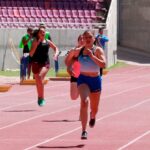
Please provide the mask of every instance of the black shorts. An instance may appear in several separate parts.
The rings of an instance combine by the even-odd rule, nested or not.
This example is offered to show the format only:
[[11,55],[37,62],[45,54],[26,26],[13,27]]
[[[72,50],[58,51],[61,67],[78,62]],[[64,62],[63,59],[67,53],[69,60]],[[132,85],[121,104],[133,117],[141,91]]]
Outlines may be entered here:
[[103,74],[103,68],[100,68],[100,76],[104,75]]
[[77,82],[77,79],[79,79],[73,76],[71,76],[70,81],[71,82]]

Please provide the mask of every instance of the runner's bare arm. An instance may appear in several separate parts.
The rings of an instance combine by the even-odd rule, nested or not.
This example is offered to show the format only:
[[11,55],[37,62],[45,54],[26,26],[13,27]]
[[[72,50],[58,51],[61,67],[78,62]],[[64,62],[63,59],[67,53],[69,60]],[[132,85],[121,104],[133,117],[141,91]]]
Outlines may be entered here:
[[106,64],[106,60],[103,49],[101,47],[97,47],[95,53],[93,54],[89,49],[89,53],[88,51],[89,54],[88,54],[94,62],[100,67],[103,68],[105,68]]
[[49,44],[49,45],[54,51],[55,52],[54,57],[58,57],[59,53],[59,51],[57,47],[52,41],[48,40]]

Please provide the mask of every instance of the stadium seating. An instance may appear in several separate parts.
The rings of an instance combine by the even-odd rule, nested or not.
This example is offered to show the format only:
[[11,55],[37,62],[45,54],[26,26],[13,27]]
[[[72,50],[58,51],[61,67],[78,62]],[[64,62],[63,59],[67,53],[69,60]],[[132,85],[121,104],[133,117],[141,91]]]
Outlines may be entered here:
[[53,18],[53,14],[52,10],[48,9],[46,10],[48,18]]
[[48,18],[48,17],[47,13],[45,9],[41,9],[41,14],[43,18]]
[[20,7],[19,11],[20,17],[25,18],[26,16],[24,9]]
[[47,0],[43,1],[39,0],[35,1],[28,0],[24,1],[18,0],[1,0],[0,3],[0,27],[7,27],[8,23],[9,27],[26,27],[26,25],[24,24],[30,25],[31,22],[33,26],[38,26],[39,22],[43,21],[51,27],[57,28],[58,27],[62,27],[66,28],[67,27],[71,28],[78,27],[86,27],[91,23],[98,23],[103,22],[105,15],[103,17],[103,13],[98,12],[103,11],[107,12],[105,7],[104,6],[104,0],[53,0],[49,1]]
[[26,8],[24,9],[26,18],[30,18],[31,17],[31,13],[28,8]]

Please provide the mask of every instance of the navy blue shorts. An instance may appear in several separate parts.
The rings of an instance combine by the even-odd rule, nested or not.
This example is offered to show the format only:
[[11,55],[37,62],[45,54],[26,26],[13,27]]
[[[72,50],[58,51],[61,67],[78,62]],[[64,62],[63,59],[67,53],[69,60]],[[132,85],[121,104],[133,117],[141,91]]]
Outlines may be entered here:
[[84,84],[88,85],[88,86],[90,90],[90,92],[98,92],[102,90],[102,78],[99,76],[95,77],[91,77],[80,74],[78,78],[77,83],[78,86],[82,84]]

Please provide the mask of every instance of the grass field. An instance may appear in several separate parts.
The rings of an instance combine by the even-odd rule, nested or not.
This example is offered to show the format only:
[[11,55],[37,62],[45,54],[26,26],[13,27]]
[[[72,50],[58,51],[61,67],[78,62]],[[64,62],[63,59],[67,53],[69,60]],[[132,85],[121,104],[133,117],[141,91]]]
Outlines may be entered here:
[[123,62],[117,62],[116,64],[106,69],[108,69],[109,70],[117,68],[124,67],[128,65],[129,64],[127,64]]
[[[20,75],[20,71],[18,70],[19,71],[14,71],[8,70],[10,71],[0,71],[0,76],[14,77],[19,77]],[[55,76],[55,72],[54,69],[50,69],[47,75],[48,76]],[[32,74],[31,75],[32,77]]]
[[[15,77],[19,77],[20,75],[20,71],[19,70],[17,71],[0,71],[0,76]],[[122,62],[116,62],[118,63],[106,69],[110,70],[116,68],[127,66],[127,64]],[[54,69],[50,69],[47,75],[47,77],[54,77],[55,76],[55,72]],[[60,72],[66,72],[66,70],[65,69],[61,69]]]

